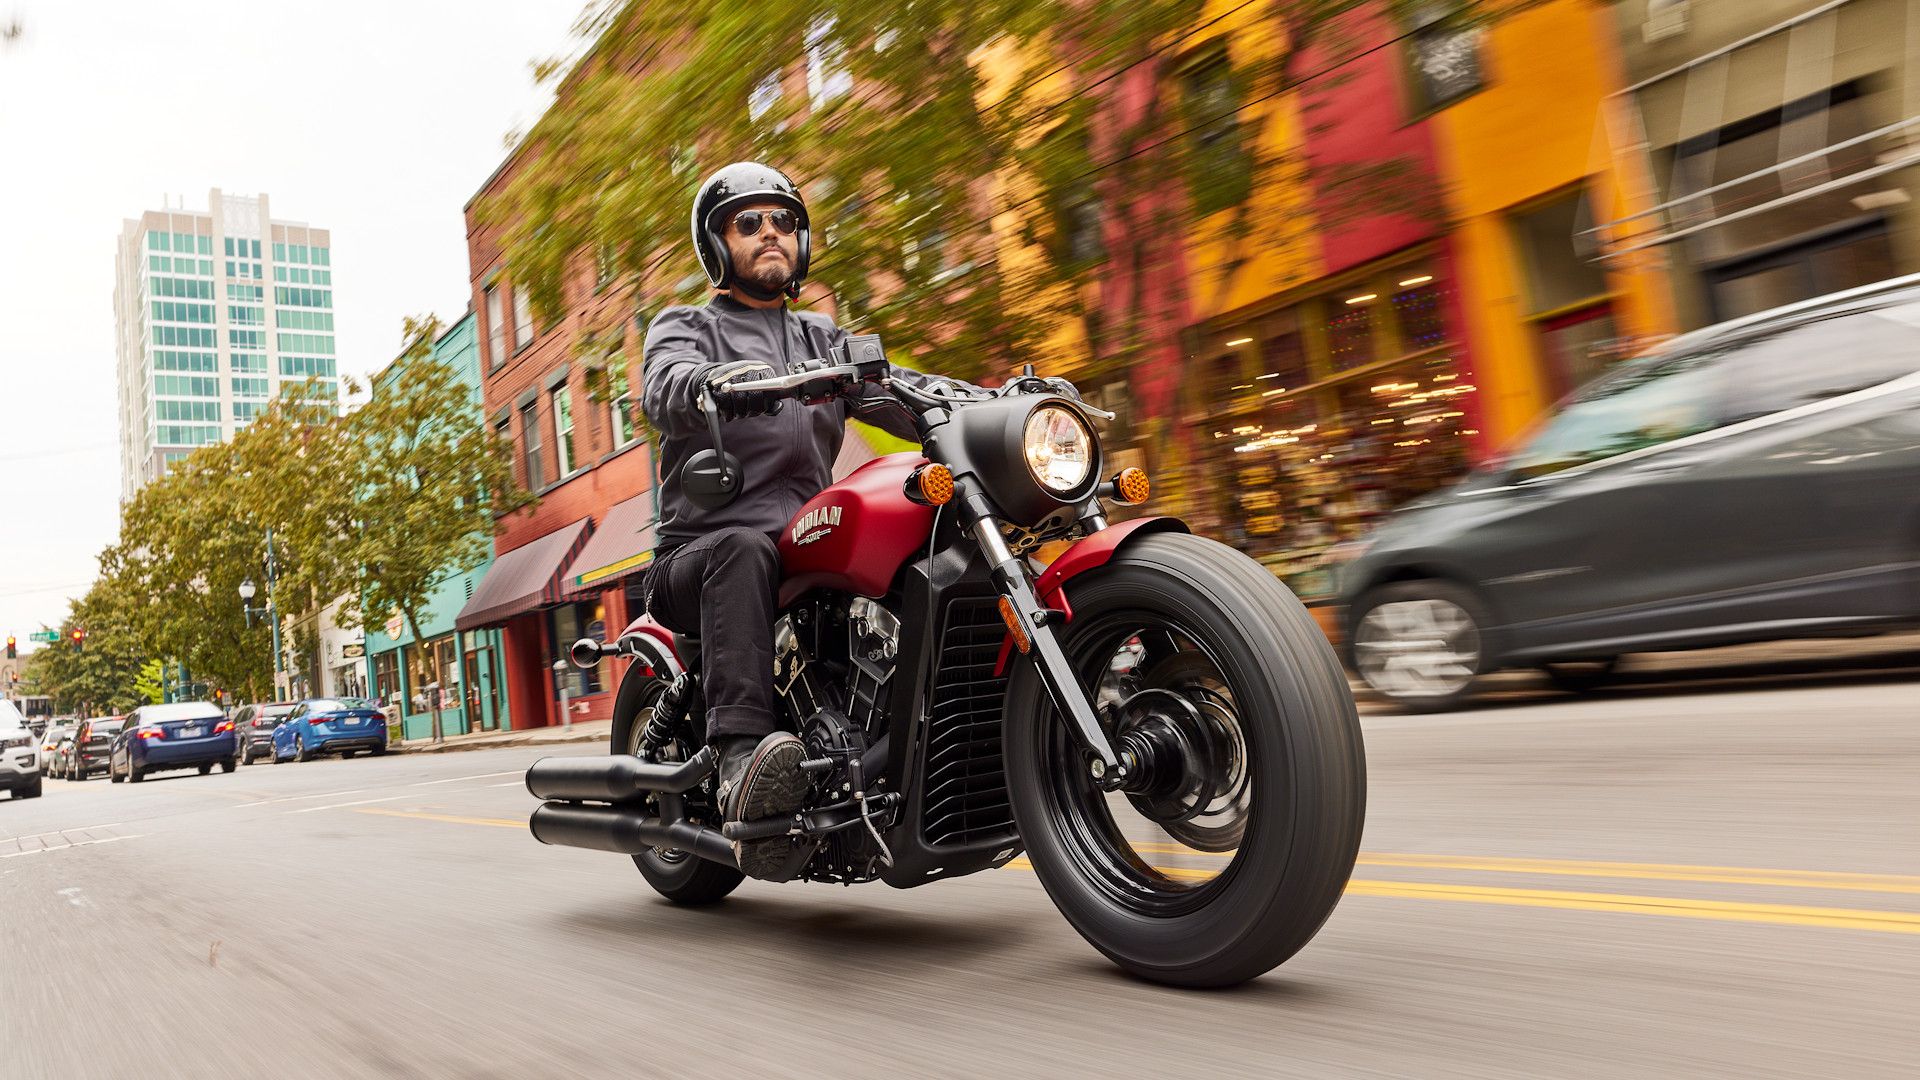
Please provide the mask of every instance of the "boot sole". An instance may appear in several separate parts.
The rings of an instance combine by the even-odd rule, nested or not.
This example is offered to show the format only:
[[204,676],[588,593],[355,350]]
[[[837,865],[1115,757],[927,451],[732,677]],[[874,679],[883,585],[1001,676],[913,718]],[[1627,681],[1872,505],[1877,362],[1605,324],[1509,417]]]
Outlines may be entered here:
[[[752,821],[792,815],[804,805],[809,781],[798,765],[804,758],[804,745],[797,739],[781,741],[753,760],[744,779],[738,821]],[[737,842],[733,845],[742,872],[759,879],[766,879],[782,871],[792,849],[790,842],[783,836],[764,840]]]

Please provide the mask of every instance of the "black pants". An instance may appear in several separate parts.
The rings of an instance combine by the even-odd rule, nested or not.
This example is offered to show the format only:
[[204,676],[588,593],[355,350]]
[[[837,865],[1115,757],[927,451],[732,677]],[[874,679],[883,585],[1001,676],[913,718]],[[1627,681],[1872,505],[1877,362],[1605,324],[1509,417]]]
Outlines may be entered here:
[[707,704],[707,740],[738,736],[765,736],[779,726],[772,699],[773,621],[777,598],[779,558],[774,542],[765,534],[748,528],[735,527],[718,530],[673,549],[650,566],[645,583],[647,613],[671,631],[700,637],[702,683]]

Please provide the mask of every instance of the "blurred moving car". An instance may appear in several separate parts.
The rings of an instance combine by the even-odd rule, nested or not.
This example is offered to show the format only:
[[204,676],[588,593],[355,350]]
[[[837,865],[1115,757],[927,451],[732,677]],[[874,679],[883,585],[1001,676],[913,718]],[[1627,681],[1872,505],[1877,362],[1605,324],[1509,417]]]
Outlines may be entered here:
[[237,759],[240,765],[250,765],[257,759],[271,758],[274,753],[272,741],[273,732],[296,709],[296,702],[248,704],[233,715],[237,742]]
[[63,758],[70,749],[73,735],[78,726],[78,720],[68,723],[51,724],[41,738],[40,762],[43,775],[58,778],[64,774]]
[[11,793],[13,798],[38,798],[42,793],[42,777],[36,739],[26,719],[10,701],[0,698],[0,789]]
[[1358,546],[1358,556],[1339,568],[1349,663],[1374,690],[1409,708],[1432,711],[1457,705],[1478,675],[1503,667],[1538,666],[1568,690],[1598,685],[1626,652],[1708,647],[1798,637],[1868,634],[1920,624],[1920,275],[1784,307],[1689,334],[1617,367],[1572,397],[1506,457],[1396,514]]
[[205,776],[217,765],[226,773],[236,769],[234,724],[219,706],[209,702],[181,702],[142,706],[127,716],[124,726],[112,743],[108,769],[110,781],[141,782],[149,772],[193,768]]
[[363,750],[382,756],[387,751],[387,725],[384,715],[369,702],[360,698],[315,698],[300,702],[287,719],[274,729],[272,737],[273,759],[276,763],[290,759],[309,761],[320,754],[336,753],[348,758]]
[[107,769],[112,740],[122,729],[125,716],[110,716],[82,721],[73,736],[72,747],[66,758],[65,779],[83,782],[93,774]]

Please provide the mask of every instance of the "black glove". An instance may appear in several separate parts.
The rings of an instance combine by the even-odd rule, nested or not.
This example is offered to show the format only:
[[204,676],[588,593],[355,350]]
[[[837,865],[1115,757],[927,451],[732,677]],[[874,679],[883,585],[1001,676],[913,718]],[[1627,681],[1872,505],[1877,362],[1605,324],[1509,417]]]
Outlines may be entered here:
[[771,392],[744,392],[728,389],[728,384],[759,379],[773,374],[773,369],[768,364],[752,361],[733,361],[708,365],[701,370],[693,381],[693,389],[696,405],[701,392],[710,393],[723,417],[730,421],[752,416],[777,414],[782,403],[778,394]]

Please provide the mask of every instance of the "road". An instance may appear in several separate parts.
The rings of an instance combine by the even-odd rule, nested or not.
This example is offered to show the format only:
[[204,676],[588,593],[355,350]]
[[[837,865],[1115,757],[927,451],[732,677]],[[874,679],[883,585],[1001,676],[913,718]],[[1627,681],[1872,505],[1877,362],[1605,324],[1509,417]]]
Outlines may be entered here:
[[914,891],[748,883],[719,909],[686,912],[657,901],[622,857],[538,846],[525,832],[527,748],[246,768],[232,775],[157,777],[142,786],[54,782],[40,801],[0,801],[0,1075],[26,1077],[1070,1076],[1911,1077],[1920,1063],[1920,671],[1896,663],[1766,685],[1659,682],[1585,700],[1509,692],[1480,710],[1439,717],[1366,716],[1372,791],[1364,859],[1348,896],[1311,946],[1273,974],[1232,992],[1174,992],[1123,977],[1068,930],[1028,871],[1012,868]]

